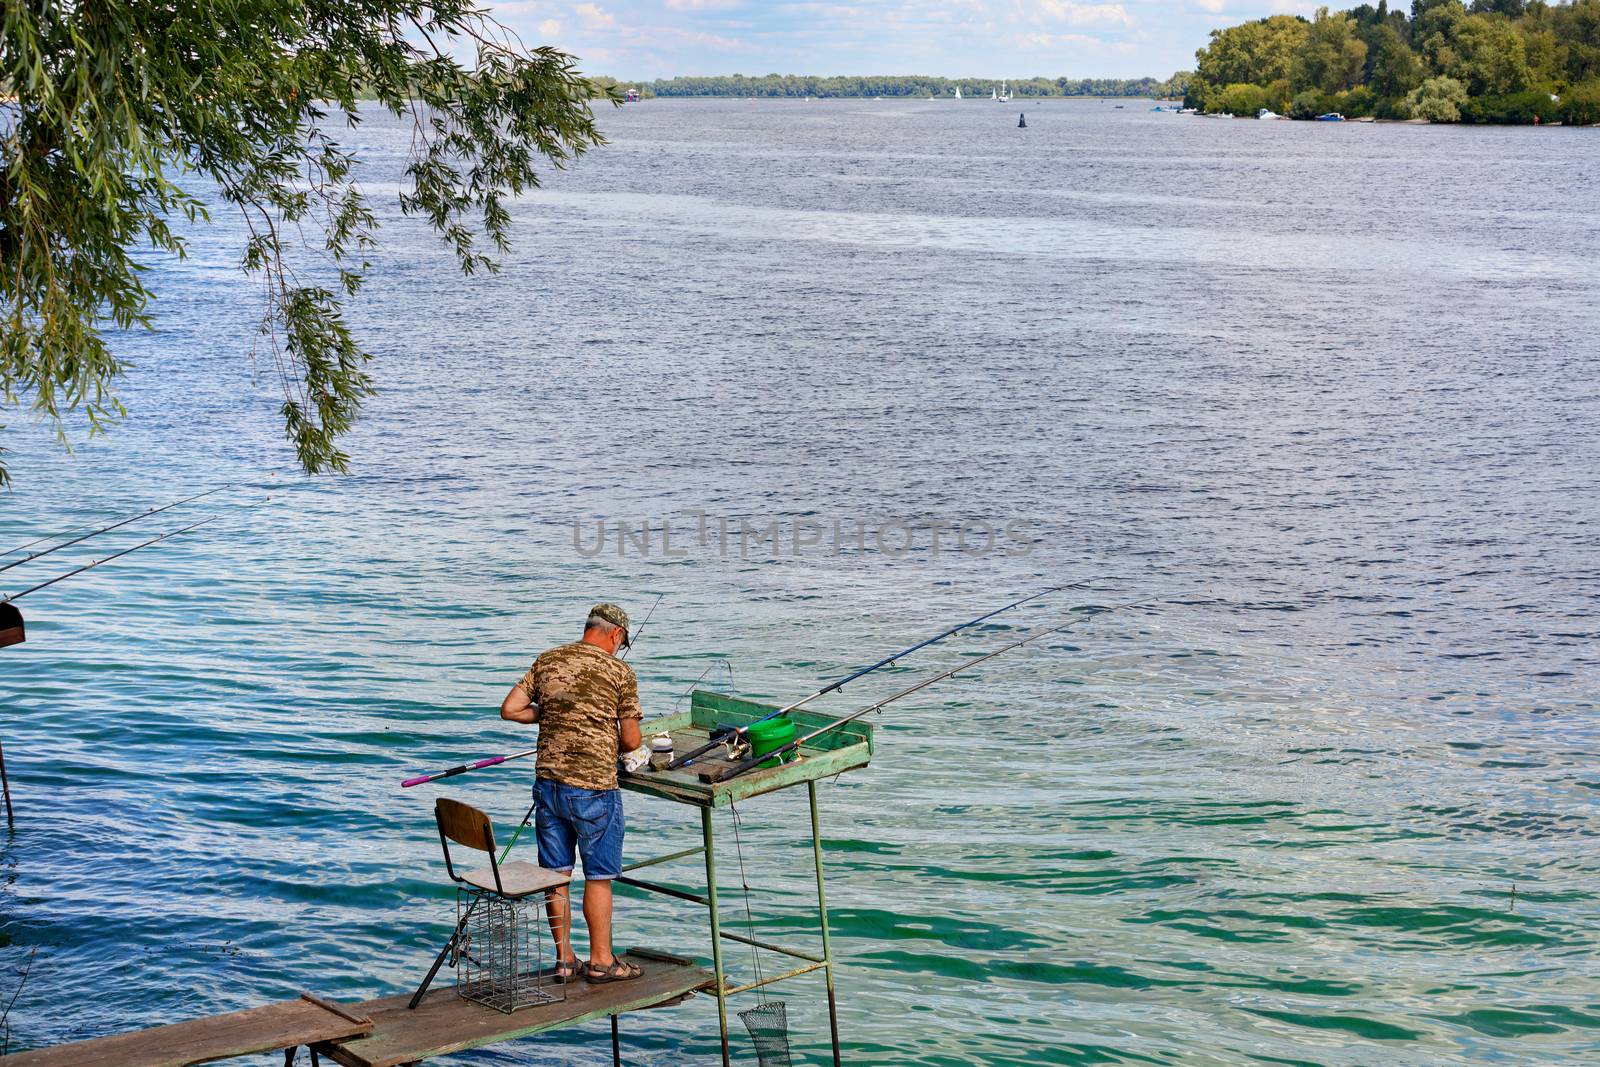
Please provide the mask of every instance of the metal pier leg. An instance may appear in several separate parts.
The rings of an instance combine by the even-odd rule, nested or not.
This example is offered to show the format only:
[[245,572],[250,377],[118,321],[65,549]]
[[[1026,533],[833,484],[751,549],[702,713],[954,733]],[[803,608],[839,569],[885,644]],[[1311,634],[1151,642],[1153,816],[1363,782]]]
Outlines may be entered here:
[[612,1014],[610,1018],[613,1067],[621,1067],[619,1023],[617,1014]]
[[715,862],[714,858],[712,809],[708,806],[702,808],[702,822],[713,960],[719,1021],[722,1061],[724,1067],[731,1067],[731,1061],[723,964]]
[[834,968],[825,893],[816,787],[815,781],[807,781],[808,791],[821,930],[829,1012],[834,1067],[841,1067],[841,1052],[836,1001]]
[[3,796],[8,830],[14,830],[14,817],[8,780],[6,776],[3,753],[3,748],[0,748],[0,788],[3,788]]

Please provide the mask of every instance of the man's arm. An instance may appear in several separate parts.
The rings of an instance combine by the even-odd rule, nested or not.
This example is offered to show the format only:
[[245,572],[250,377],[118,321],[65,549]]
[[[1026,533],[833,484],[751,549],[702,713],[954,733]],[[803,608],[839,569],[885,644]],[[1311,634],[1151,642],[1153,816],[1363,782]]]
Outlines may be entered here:
[[635,717],[619,719],[620,735],[620,752],[632,752],[642,745],[642,737],[640,727],[640,719]]
[[643,745],[640,726],[642,712],[638,697],[636,677],[631,669],[625,667],[625,676],[618,695],[619,751],[624,753],[633,751]]
[[535,724],[539,722],[541,708],[533,703],[522,683],[517,683],[508,693],[501,704],[501,717],[505,720],[525,724]]

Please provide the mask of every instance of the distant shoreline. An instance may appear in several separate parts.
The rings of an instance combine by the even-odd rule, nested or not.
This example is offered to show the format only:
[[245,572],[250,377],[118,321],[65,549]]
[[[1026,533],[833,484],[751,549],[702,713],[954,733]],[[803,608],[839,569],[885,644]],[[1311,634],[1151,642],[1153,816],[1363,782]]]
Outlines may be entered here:
[[811,98],[957,99],[993,100],[996,96],[1011,102],[1029,99],[1074,98],[1177,98],[1185,88],[1180,74],[1170,78],[1105,78],[1031,77],[1019,79],[993,78],[951,78],[921,75],[777,75],[753,76],[737,75],[689,76],[630,82],[601,74],[592,80],[637,90],[641,95],[658,97]]

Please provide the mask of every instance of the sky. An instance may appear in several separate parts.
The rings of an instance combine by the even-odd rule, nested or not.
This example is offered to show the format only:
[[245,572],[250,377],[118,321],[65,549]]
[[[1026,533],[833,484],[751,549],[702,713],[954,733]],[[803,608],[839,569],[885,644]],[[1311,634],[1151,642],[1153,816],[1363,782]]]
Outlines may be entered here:
[[980,79],[1031,77],[1166,77],[1176,70],[1193,68],[1195,50],[1206,43],[1210,29],[1282,12],[1310,14],[1317,4],[1292,0],[845,0],[482,0],[500,20],[518,31],[526,44],[553,44],[578,56],[585,73],[611,75],[627,80],[715,74],[918,74]]

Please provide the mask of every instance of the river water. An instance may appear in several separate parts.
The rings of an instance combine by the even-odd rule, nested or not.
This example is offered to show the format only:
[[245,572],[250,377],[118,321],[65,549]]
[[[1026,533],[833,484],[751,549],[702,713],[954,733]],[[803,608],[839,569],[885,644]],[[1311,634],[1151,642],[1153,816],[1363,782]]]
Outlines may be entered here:
[[[524,746],[531,734],[496,719],[497,701],[540,648],[571,639],[590,602],[617,599],[639,617],[665,593],[633,658],[650,714],[699,683],[780,701],[996,604],[1066,580],[1120,578],[1036,601],[817,704],[847,711],[1085,605],[1160,599],[1088,622],[885,709],[873,765],[820,787],[847,1061],[878,1064],[1580,1064],[1600,1055],[1597,473],[1595,139],[1591,131],[1229,122],[1090,101],[1013,103],[654,101],[604,115],[611,142],[515,205],[516,246],[502,273],[469,283],[390,196],[409,131],[376,117],[357,136],[388,227],[354,320],[374,350],[380,391],[349,443],[350,477],[300,478],[281,436],[271,358],[250,361],[257,291],[235,271],[241,231],[226,215],[198,234],[190,261],[153,263],[159,333],[122,338],[131,420],[69,454],[20,414],[3,434],[17,486],[0,501],[0,548],[230,483],[233,489],[4,575],[6,592],[210,512],[218,522],[28,598],[29,642],[0,652],[3,738],[19,824],[2,848],[3,994],[38,950],[9,1020],[14,1047],[88,1036],[315,991],[347,999],[400,992],[417,979],[451,914],[429,808],[440,791],[516,821],[532,774],[526,763],[401,792],[402,776]],[[742,804],[741,843],[759,936],[811,937],[804,797],[777,795]],[[628,1063],[708,1063],[716,1056],[714,1003],[625,1018]],[[690,905],[619,897],[618,941],[705,955],[704,929]],[[453,1059],[456,1064],[604,1063],[603,1023]],[[630,796],[630,858],[695,844],[693,812]],[[805,1062],[822,1063],[828,1023],[817,979],[784,990]],[[729,914],[744,924],[737,870],[723,853]],[[693,886],[694,863],[655,870]]]

